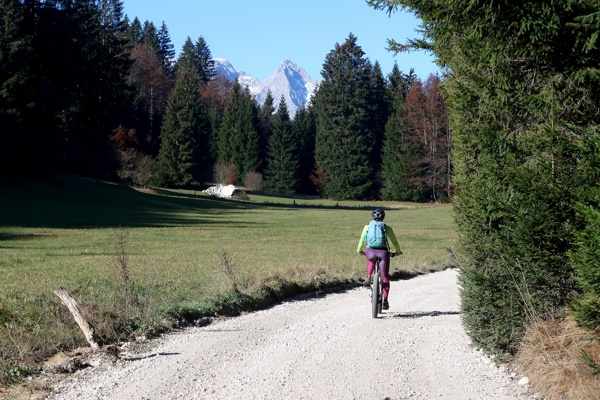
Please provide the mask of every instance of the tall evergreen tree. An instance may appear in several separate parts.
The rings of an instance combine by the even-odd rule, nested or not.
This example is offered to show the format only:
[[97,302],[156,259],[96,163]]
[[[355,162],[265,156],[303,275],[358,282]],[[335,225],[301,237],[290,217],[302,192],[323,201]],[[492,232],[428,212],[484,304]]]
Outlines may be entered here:
[[334,199],[361,199],[374,197],[374,190],[375,167],[373,163],[373,144],[375,140],[371,118],[369,114],[371,94],[371,65],[361,48],[357,43],[357,38],[352,33],[342,45],[337,44],[326,57],[322,72],[323,79],[314,98],[316,121],[316,162],[324,170],[325,194]]
[[267,148],[269,141],[269,139],[272,134],[275,115],[274,99],[270,90],[268,90],[263,104],[259,110],[258,118],[259,122],[259,127],[258,131],[259,135],[259,152],[261,160],[261,170],[266,167],[267,161]]
[[[39,70],[39,75],[48,83],[46,96],[53,97],[46,99],[48,110],[54,110],[56,120],[61,122],[58,131],[61,136],[61,142],[65,144],[62,155],[70,170],[87,174],[108,174],[115,168],[112,157],[109,138],[113,129],[117,127],[121,116],[120,111],[126,107],[129,97],[125,79],[128,66],[128,61],[122,50],[122,44],[116,35],[118,31],[114,26],[120,26],[118,6],[114,15],[110,9],[103,17],[102,10],[96,2],[91,0],[79,0],[75,1],[61,1],[52,5],[44,3],[39,11],[39,20],[36,45],[45,61],[43,70]],[[69,69],[63,68],[67,59]],[[62,48],[60,52],[53,51],[58,47]]]
[[138,17],[135,17],[133,21],[128,26],[126,30],[126,37],[129,45],[132,46],[143,42],[143,30],[142,25]]
[[158,35],[157,29],[153,22],[146,20],[143,25],[142,30],[142,42],[151,48],[155,53],[160,60],[161,58],[161,47]]
[[164,20],[157,34],[159,46],[160,50],[159,51],[160,60],[162,61],[163,67],[167,75],[171,75],[174,73],[175,51],[168,29]]
[[[373,149],[373,156],[372,161],[375,167],[376,172],[380,171],[382,160],[382,149],[385,127],[389,114],[389,108],[388,99],[386,91],[387,87],[387,83],[384,77],[379,63],[375,62],[371,75],[371,87],[369,104],[371,108],[369,115],[371,120],[371,124],[374,136]],[[379,187],[380,179],[376,180]],[[377,186],[374,190],[378,190]]]
[[298,170],[299,166],[298,155],[298,144],[294,134],[285,98],[282,95],[280,100],[273,124],[273,133],[269,139],[268,148],[268,163],[265,171],[266,185],[267,189],[275,193],[294,194],[296,191],[298,183]]
[[461,262],[461,305],[464,323],[475,344],[492,353],[509,355],[515,352],[524,332],[527,320],[533,316],[550,314],[566,305],[574,289],[573,266],[568,256],[583,222],[576,214],[574,204],[581,203],[597,206],[595,196],[600,180],[598,167],[590,168],[590,148],[599,148],[598,127],[600,123],[600,80],[598,72],[600,53],[597,43],[599,23],[581,23],[598,13],[598,1],[588,0],[499,2],[493,6],[482,2],[434,2],[427,0],[368,0],[373,6],[391,11],[399,7],[410,7],[423,21],[424,39],[413,41],[412,46],[434,50],[440,64],[449,68],[450,73],[445,85],[452,123],[456,222],[459,230]]
[[186,66],[196,69],[203,83],[206,83],[215,77],[215,66],[214,61],[212,58],[211,52],[204,38],[201,35],[195,44],[188,36],[183,46],[182,52],[177,62],[177,69]]
[[239,177],[243,179],[246,174],[250,172],[256,172],[260,166],[260,162],[258,150],[258,134],[256,129],[257,121],[255,105],[249,93],[243,90],[237,79],[233,85],[230,99],[226,107],[221,125],[219,130],[218,145],[218,161],[223,164],[228,164],[234,166]]
[[162,130],[157,183],[161,186],[173,186],[180,187],[190,184],[194,178],[194,173],[198,167],[198,154],[203,144],[201,138],[205,135],[208,121],[206,115],[203,110],[199,92],[201,81],[195,69],[188,67],[184,67],[178,70],[175,86],[169,98],[165,119]]
[[[17,0],[5,0],[0,3],[0,139],[2,143],[0,147],[0,173],[5,174],[41,170],[41,165],[35,160],[44,160],[43,153],[39,152],[34,149],[48,149],[47,145],[41,140],[44,136],[39,132],[50,129],[50,120],[45,125],[38,111],[42,108],[35,89],[36,76],[31,66],[38,64],[33,45],[33,15],[27,17],[25,7]],[[39,126],[26,121],[37,121]]]
[[299,185],[298,192],[309,194],[314,194],[316,191],[311,178],[311,174],[315,165],[315,142],[316,130],[314,114],[311,104],[302,106],[297,112],[293,121],[293,127],[294,135],[298,143],[299,165]]

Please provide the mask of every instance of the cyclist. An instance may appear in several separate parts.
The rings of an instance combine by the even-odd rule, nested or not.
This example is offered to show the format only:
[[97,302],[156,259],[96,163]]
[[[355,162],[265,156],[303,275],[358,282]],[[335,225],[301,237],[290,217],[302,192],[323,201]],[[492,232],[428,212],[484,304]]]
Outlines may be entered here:
[[[380,268],[384,301],[382,309],[389,309],[388,297],[390,284],[389,279],[390,252],[388,238],[393,245],[396,252],[391,254],[397,255],[401,255],[400,247],[393,230],[389,225],[385,224],[385,246],[374,248],[367,246],[363,252],[363,247],[366,241],[369,223],[363,228],[358,245],[357,254],[365,255],[368,261],[367,268],[367,275],[366,286],[371,286],[371,278],[374,268],[374,261],[377,257],[381,259]],[[378,208],[372,211],[372,220],[382,222],[385,217],[385,210]]]

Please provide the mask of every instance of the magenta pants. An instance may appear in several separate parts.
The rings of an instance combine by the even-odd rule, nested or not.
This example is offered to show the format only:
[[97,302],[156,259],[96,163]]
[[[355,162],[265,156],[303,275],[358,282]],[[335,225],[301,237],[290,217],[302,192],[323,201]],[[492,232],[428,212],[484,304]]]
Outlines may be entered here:
[[367,270],[367,274],[369,277],[372,275],[375,265],[374,261],[377,256],[381,259],[379,266],[381,275],[383,295],[384,299],[387,299],[388,297],[390,285],[389,276],[389,271],[390,257],[388,249],[373,249],[367,246],[365,250],[365,255],[368,261]]

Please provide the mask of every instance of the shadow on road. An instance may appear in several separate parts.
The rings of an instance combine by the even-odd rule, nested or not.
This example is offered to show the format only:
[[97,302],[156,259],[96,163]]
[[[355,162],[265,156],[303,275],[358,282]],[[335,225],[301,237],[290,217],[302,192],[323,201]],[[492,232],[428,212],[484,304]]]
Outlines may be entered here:
[[463,313],[456,311],[415,311],[417,312],[412,312],[390,313],[386,313],[385,316],[387,318],[412,318],[431,317],[435,317],[445,315],[459,315]]

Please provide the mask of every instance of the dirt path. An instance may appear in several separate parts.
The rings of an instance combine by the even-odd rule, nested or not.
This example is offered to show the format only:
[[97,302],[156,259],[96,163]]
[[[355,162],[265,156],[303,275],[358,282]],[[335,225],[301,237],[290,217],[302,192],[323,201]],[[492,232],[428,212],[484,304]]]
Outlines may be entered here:
[[497,367],[479,352],[471,348],[460,322],[459,301],[455,269],[391,283],[390,308],[380,319],[371,319],[368,289],[362,288],[302,301],[288,301],[269,309],[166,336],[148,353],[131,357],[106,370],[87,368],[57,386],[57,393],[49,399],[340,399],[479,399],[527,399],[524,388],[517,384],[518,377],[511,379],[505,370]]

